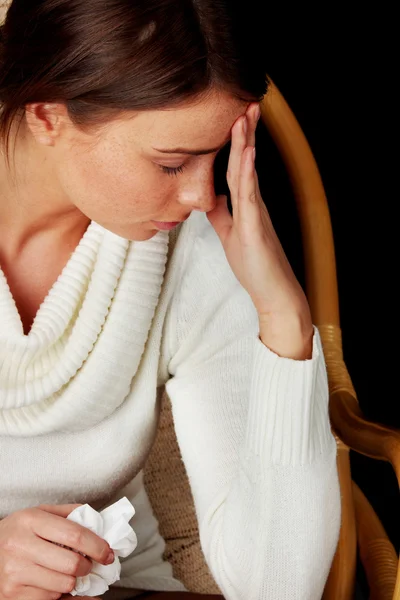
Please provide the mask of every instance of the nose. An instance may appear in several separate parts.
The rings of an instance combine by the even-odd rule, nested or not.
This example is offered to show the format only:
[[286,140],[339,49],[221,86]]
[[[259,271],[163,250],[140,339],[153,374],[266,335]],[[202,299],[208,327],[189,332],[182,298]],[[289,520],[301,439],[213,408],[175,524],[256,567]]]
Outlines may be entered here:
[[203,212],[208,212],[214,209],[216,205],[216,197],[214,183],[214,178],[213,169],[211,168],[205,174],[204,170],[201,174],[197,173],[197,177],[191,178],[185,182],[179,193],[179,202],[184,206],[190,210],[195,210]]

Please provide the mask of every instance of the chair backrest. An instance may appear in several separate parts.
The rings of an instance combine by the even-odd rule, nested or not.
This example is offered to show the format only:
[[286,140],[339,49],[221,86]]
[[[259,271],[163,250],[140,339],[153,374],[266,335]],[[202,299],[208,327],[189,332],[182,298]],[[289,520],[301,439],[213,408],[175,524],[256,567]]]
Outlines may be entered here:
[[400,485],[400,432],[389,427],[370,422],[362,415],[354,389],[343,359],[341,332],[339,321],[338,294],[335,257],[332,230],[327,200],[317,166],[308,143],[295,118],[276,86],[272,85],[262,107],[263,119],[280,152],[290,178],[296,200],[302,233],[307,293],[314,322],[319,328],[323,344],[328,373],[330,396],[330,412],[331,422],[338,445],[338,469],[341,489],[342,519],[339,543],[324,593],[323,600],[353,600],[356,567],[357,541],[372,596],[376,600],[400,600],[400,565],[395,550],[367,499],[352,481],[350,468],[349,449],[392,464]]
[[[302,236],[307,295],[314,323],[318,326],[322,339],[327,366],[330,391],[330,402],[337,391],[343,391],[356,400],[356,395],[343,360],[335,254],[332,229],[328,203],[318,168],[310,147],[300,125],[283,97],[272,81],[270,89],[262,104],[262,118],[281,155],[291,182],[299,218]],[[342,512],[341,532],[338,546],[324,594],[324,600],[349,600],[353,598],[354,583],[356,571],[356,552],[357,548],[356,529],[349,454],[349,448],[335,435],[338,446],[338,457],[337,461],[341,490]]]

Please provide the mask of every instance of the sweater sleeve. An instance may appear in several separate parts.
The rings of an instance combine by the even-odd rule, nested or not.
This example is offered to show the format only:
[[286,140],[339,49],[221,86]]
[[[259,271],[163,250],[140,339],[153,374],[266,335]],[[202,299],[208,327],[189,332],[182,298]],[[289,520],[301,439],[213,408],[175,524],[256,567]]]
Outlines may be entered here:
[[336,443],[330,429],[328,413],[328,386],[323,354],[318,330],[314,329],[313,352],[311,360],[301,361],[278,357],[259,340],[258,316],[250,297],[233,275],[216,234],[209,229],[195,240],[190,260],[183,272],[178,295],[171,315],[169,375],[165,388],[171,400],[177,438],[191,485],[199,526],[201,545],[211,571],[227,600],[320,600],[337,544],[340,525],[340,495],[336,464]]

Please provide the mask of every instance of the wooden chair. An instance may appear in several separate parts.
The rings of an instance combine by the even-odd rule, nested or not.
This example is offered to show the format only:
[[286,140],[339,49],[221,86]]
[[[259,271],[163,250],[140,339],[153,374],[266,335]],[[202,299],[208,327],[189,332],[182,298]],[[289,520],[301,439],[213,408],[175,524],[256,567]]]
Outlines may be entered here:
[[[342,501],[342,522],[339,543],[322,600],[354,600],[357,544],[370,589],[370,600],[400,600],[400,577],[396,575],[398,568],[397,555],[371,505],[350,476],[349,448],[372,458],[391,462],[400,482],[400,431],[370,422],[364,418],[357,401],[357,397],[343,359],[338,300],[335,254],[329,210],[320,175],[309,145],[295,117],[276,86],[272,83],[261,105],[261,118],[278,148],[290,178],[296,200],[303,241],[307,294],[314,321],[321,333],[327,365],[330,390],[330,414],[332,427],[338,443],[338,464]],[[219,592],[209,572],[201,552],[193,503],[187,479],[175,437],[169,399],[161,389],[160,398],[162,409],[157,439],[146,468],[145,476],[146,486],[163,535],[167,542],[166,557],[173,565],[176,576],[182,580],[190,591],[211,594]]]

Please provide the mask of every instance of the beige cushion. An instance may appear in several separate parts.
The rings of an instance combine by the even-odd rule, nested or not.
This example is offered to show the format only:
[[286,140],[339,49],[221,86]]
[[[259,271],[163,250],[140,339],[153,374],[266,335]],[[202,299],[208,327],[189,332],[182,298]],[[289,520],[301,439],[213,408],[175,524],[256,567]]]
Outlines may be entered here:
[[182,581],[189,591],[208,594],[221,594],[207,566],[200,546],[199,535],[193,500],[188,479],[177,442],[174,427],[170,400],[165,392],[161,396],[161,413],[157,436],[145,469],[145,485],[154,511],[160,525],[160,531],[166,542],[165,559],[172,564],[175,577]]

